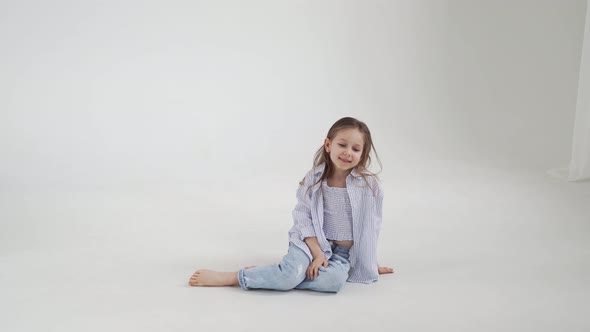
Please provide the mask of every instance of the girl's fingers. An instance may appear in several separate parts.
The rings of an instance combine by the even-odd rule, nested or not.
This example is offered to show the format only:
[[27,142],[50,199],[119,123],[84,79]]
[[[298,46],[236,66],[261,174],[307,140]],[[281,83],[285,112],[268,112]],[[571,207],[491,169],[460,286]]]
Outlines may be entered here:
[[378,272],[381,274],[389,273],[393,273],[394,272],[393,268],[385,267],[379,267]]
[[307,278],[311,280],[315,279],[313,278],[319,275],[319,267],[321,266],[328,267],[329,264],[326,260],[319,265],[318,266],[314,265],[313,264],[309,266],[306,272]]

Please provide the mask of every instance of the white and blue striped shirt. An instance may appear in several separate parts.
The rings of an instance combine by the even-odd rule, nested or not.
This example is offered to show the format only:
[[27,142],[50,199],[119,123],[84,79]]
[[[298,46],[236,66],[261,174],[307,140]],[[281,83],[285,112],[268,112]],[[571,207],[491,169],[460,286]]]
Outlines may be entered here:
[[[382,212],[383,192],[378,182],[373,176],[367,175],[369,186],[358,172],[353,169],[346,179],[346,185],[352,211],[353,233],[353,239],[354,243],[349,252],[350,268],[348,282],[370,283],[378,280],[377,244],[382,218]],[[330,258],[332,254],[331,247],[323,231],[324,221],[324,205],[320,183],[307,190],[313,184],[319,179],[326,165],[321,165],[314,168],[307,173],[297,192],[297,203],[293,212],[294,225],[289,231],[289,240],[304,251],[312,261],[313,258],[308,246],[303,240],[307,237],[316,237],[326,259]]]

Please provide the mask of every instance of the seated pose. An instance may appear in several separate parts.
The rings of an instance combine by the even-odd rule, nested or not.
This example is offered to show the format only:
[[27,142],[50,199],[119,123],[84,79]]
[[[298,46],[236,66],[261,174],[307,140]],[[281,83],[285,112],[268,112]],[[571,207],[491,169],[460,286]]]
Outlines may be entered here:
[[292,289],[302,289],[337,293],[346,282],[368,283],[377,282],[379,274],[394,273],[392,268],[379,266],[377,260],[377,243],[382,217],[383,192],[375,174],[368,171],[371,148],[375,151],[370,132],[365,123],[353,118],[344,117],[332,125],[323,144],[315,154],[313,167],[300,183],[297,193],[297,203],[293,211],[294,224],[289,231],[289,247],[288,252],[279,263],[262,267],[250,266],[235,272],[220,272],[208,270],[198,270],[190,277],[189,286],[240,286],[243,290],[258,289],[268,289],[284,291]]

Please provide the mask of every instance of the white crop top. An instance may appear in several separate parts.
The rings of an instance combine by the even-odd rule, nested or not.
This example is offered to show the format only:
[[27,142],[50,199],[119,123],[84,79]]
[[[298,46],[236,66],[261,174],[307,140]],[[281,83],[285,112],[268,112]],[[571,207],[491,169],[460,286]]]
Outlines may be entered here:
[[353,240],[352,227],[352,210],[350,200],[348,195],[347,188],[329,187],[324,179],[322,183],[322,190],[324,206],[324,221],[323,228],[326,238],[330,240]]

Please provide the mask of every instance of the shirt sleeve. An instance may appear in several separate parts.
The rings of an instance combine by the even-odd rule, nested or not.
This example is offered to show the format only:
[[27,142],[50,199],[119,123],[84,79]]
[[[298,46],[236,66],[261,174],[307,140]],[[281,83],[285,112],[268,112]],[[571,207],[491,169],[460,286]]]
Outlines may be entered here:
[[382,218],[383,202],[384,194],[379,182],[376,182],[376,195],[375,204],[376,202],[375,211],[375,222],[376,240],[378,240],[380,231],[381,230]]
[[308,237],[314,237],[316,236],[314,228],[313,228],[311,212],[311,196],[312,190],[310,187],[313,183],[313,173],[309,172],[305,177],[301,184],[300,184],[296,194],[297,199],[297,203],[292,213],[293,216],[295,229],[299,232],[302,241],[303,240]]

